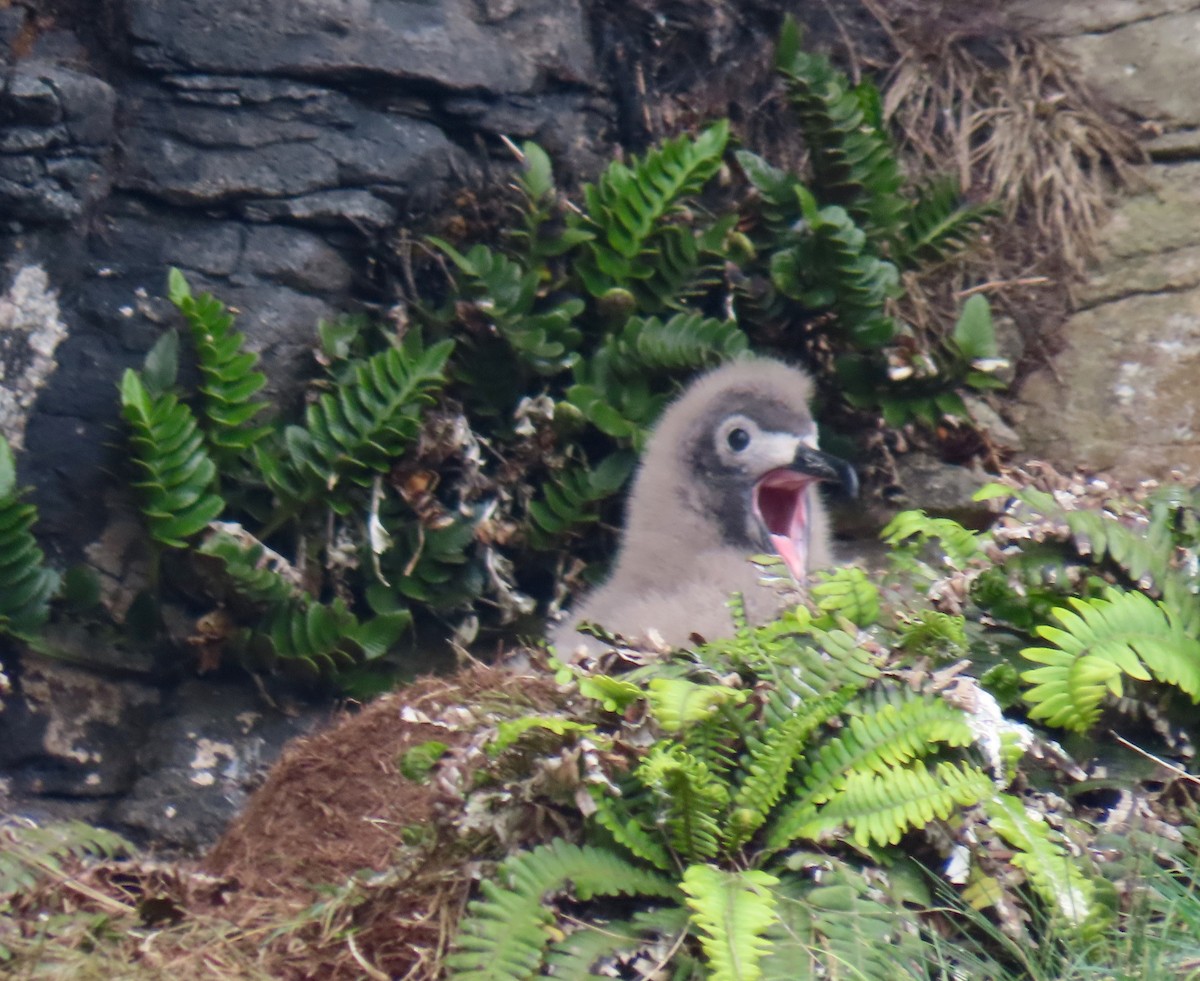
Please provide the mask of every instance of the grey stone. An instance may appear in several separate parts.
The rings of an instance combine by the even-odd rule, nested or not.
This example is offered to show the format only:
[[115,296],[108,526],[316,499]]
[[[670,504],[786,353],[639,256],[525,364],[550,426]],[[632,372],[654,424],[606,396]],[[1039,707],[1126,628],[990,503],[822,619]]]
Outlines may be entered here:
[[[120,215],[110,219],[105,238],[112,253],[126,258],[126,270],[141,269],[157,277],[158,281],[138,282],[133,288],[140,286],[150,295],[165,293],[167,266],[174,266],[216,277],[227,277],[237,269],[241,260],[247,231],[239,222],[199,218],[183,214]],[[126,302],[131,304],[135,299],[131,290]]]
[[526,0],[501,20],[492,19],[471,0],[163,0],[133,0],[127,6],[133,57],[138,64],[153,71],[199,71],[335,79],[385,78],[438,85],[450,90],[485,89],[522,92],[533,90],[549,71],[591,80],[595,72],[582,5],[576,0]]
[[266,395],[287,400],[293,399],[300,381],[310,376],[315,366],[313,354],[317,341],[316,327],[320,320],[334,318],[339,310],[324,300],[298,292],[288,287],[263,284],[251,286],[237,286],[221,290],[223,301],[240,311],[239,326],[247,335],[247,347],[261,355],[263,369],[269,379]]
[[137,743],[158,706],[159,689],[140,682],[109,679],[97,673],[27,652],[22,655],[18,694],[8,699],[5,711],[0,714],[0,765],[13,775],[15,788],[24,794],[99,798],[123,792],[133,785]]
[[1101,34],[1135,22],[1151,20],[1196,6],[1186,0],[1088,0],[1084,2],[1063,3],[1059,0],[1015,0],[1009,7],[1015,15],[1033,20],[1048,34],[1069,37],[1084,34]]
[[1200,287],[1171,292],[1128,295],[1075,313],[1062,327],[1053,363],[1029,376],[1019,393],[1025,415],[1019,427],[1031,454],[1061,463],[1110,471],[1122,479],[1164,478],[1176,470],[1192,481],[1200,477],[1200,392]]
[[435,125],[368,108],[341,94],[312,86],[265,80],[218,79],[202,76],[175,80],[176,87],[190,95],[216,90],[238,101],[234,106],[199,105],[181,100],[171,93],[148,85],[138,89],[132,104],[137,121],[125,140],[128,163],[123,179],[124,185],[178,204],[217,203],[245,197],[293,197],[341,188],[383,185],[404,196],[416,182],[435,185],[450,176],[458,150]]
[[285,220],[321,228],[351,228],[373,232],[392,227],[397,222],[397,210],[368,191],[346,189],[320,192],[288,199],[270,200],[251,200],[240,205],[240,211],[248,220],[259,221]]
[[1200,128],[1186,128],[1165,132],[1143,144],[1144,148],[1152,160],[1166,162],[1200,158]]
[[919,508],[933,514],[963,519],[971,515],[987,513],[988,507],[972,500],[973,495],[986,481],[986,477],[964,467],[944,463],[930,455],[914,451],[896,459],[897,476],[902,493],[894,501],[904,507]]
[[1163,253],[1200,243],[1200,162],[1192,161],[1139,168],[1138,177],[1142,190],[1120,201],[1102,232],[1099,262],[1102,266],[1125,258]]
[[0,92],[0,119],[23,126],[48,129],[63,126],[65,139],[80,145],[106,145],[112,142],[116,96],[113,88],[101,79],[54,65],[39,62],[23,61],[17,66]]
[[1062,37],[1061,41],[1067,52],[1074,56],[1089,84],[1118,106],[1144,118],[1170,120],[1178,125],[1195,126],[1200,124],[1200,104],[1194,96],[1200,89],[1200,61],[1197,57],[1197,11],[1193,4],[1175,4],[1176,11],[1128,23],[1103,32]]
[[1024,443],[1020,435],[999,413],[993,406],[983,399],[975,396],[968,395],[963,398],[973,424],[987,434],[992,444],[999,448],[1010,451],[1019,451],[1024,449]]
[[329,714],[325,709],[294,706],[289,714],[269,706],[246,685],[208,681],[186,681],[173,695],[168,709],[151,728],[137,760],[142,774],[128,795],[115,804],[108,818],[140,838],[194,852],[214,842],[291,738],[310,731]]
[[267,226],[251,228],[247,234],[244,268],[254,274],[302,291],[321,293],[339,293],[349,289],[353,275],[351,268],[338,252],[317,235],[298,229]]

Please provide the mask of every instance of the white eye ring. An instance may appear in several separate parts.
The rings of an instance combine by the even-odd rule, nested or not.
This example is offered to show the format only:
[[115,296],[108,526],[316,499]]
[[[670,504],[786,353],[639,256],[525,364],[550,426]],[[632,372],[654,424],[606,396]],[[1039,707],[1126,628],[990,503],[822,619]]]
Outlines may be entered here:
[[740,458],[753,449],[761,434],[760,428],[753,419],[741,414],[733,414],[722,421],[713,435],[716,451],[726,459]]

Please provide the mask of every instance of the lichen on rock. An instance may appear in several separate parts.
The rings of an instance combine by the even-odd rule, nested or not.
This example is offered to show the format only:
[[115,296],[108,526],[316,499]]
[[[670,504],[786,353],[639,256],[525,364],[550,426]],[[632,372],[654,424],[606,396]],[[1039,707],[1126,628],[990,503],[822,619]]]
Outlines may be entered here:
[[9,288],[0,298],[0,432],[15,450],[23,449],[26,424],[38,393],[56,368],[55,351],[69,330],[61,319],[56,292],[51,289],[46,271],[40,266],[28,265],[18,271]]

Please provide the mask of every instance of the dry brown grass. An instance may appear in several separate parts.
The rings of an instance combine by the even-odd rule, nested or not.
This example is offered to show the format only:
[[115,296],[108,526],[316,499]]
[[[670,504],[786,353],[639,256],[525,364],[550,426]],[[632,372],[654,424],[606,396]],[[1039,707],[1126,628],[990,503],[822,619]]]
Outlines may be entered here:
[[1040,254],[1063,260],[1069,269],[1078,273],[1090,255],[1113,187],[1130,180],[1130,164],[1143,156],[1129,125],[1080,79],[1076,67],[1053,40],[1041,37],[1029,26],[1006,17],[1002,5],[967,2],[915,3],[910,0],[861,0],[889,33],[898,55],[885,84],[884,110],[899,136],[908,163],[918,171],[955,173],[964,193],[1001,202],[1015,241],[1004,243],[1019,266]]

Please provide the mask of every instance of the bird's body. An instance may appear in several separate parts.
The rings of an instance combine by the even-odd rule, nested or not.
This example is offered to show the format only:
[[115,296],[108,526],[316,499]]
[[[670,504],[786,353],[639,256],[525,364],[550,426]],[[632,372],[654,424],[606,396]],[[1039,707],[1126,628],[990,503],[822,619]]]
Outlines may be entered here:
[[667,408],[649,441],[630,494],[624,535],[611,579],[584,600],[550,638],[561,656],[571,659],[580,650],[595,652],[603,645],[575,629],[581,621],[592,622],[633,642],[654,632],[671,646],[686,645],[694,633],[709,639],[730,635],[734,625],[728,602],[734,592],[742,594],[750,621],[759,623],[778,613],[779,593],[761,582],[761,572],[747,559],[754,553],[777,551],[800,584],[810,571],[831,564],[828,523],[816,484],[820,480],[854,481],[847,465],[818,451],[816,429],[808,407],[812,385],[807,375],[780,362],[761,358],[747,358],[724,366],[700,378]]

